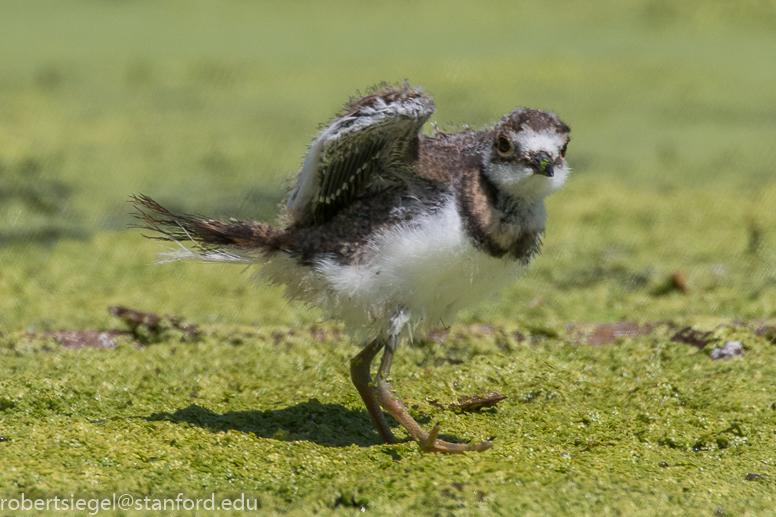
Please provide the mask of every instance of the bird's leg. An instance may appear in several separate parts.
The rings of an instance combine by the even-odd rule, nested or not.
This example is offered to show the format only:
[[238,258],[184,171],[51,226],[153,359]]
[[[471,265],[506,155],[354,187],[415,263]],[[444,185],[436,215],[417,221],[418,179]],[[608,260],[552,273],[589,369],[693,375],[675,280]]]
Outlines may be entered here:
[[[425,452],[448,453],[461,453],[469,451],[483,452],[492,446],[492,441],[488,440],[475,445],[456,444],[437,439],[440,427],[437,423],[430,433],[425,432],[421,427],[410,415],[400,398],[393,392],[393,388],[388,379],[394,353],[398,344],[399,334],[403,325],[409,318],[405,311],[401,310],[392,323],[381,361],[373,391],[379,404],[400,423],[419,444],[421,450]],[[404,320],[398,325],[396,324],[399,319]]]
[[370,369],[372,361],[376,354],[385,346],[385,342],[384,338],[378,338],[367,345],[359,354],[352,358],[350,368],[352,381],[360,395],[384,443],[395,443],[395,439],[386,421],[379,404],[375,396],[374,387],[375,385],[370,375]]

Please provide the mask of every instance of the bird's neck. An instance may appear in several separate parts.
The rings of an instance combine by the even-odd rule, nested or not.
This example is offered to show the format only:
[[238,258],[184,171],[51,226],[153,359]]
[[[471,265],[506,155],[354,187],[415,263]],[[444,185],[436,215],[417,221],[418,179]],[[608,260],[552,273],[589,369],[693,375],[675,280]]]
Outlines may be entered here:
[[546,214],[543,199],[529,201],[510,195],[499,189],[481,171],[476,173],[468,174],[461,178],[457,193],[459,208],[470,236],[478,246],[491,255],[527,262],[538,252],[545,226]]
[[546,224],[546,210],[543,198],[531,200],[528,200],[511,195],[503,191],[497,191],[497,196],[494,203],[493,209],[498,215],[498,225],[503,231],[514,232],[543,232]]

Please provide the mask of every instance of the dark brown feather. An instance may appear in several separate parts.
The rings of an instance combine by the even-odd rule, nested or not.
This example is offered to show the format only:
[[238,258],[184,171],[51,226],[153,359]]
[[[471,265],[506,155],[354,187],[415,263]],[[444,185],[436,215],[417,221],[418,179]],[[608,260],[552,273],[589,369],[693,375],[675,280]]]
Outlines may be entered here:
[[417,141],[420,128],[434,110],[433,101],[420,90],[412,88],[407,82],[394,87],[384,83],[373,88],[363,97],[351,99],[342,111],[327,125],[333,136],[323,141],[317,171],[315,194],[307,206],[293,208],[296,221],[305,224],[325,224],[361,197],[392,189],[399,184],[406,184],[408,180],[404,176],[414,174],[412,165],[417,158]]
[[144,195],[131,196],[131,201],[137,210],[135,217],[142,222],[135,226],[155,233],[146,237],[163,240],[186,241],[192,240],[207,247],[235,246],[242,248],[256,248],[272,251],[293,248],[295,243],[289,234],[272,228],[267,224],[253,221],[247,222],[239,221],[221,222],[190,214],[178,214],[171,212],[149,197]]

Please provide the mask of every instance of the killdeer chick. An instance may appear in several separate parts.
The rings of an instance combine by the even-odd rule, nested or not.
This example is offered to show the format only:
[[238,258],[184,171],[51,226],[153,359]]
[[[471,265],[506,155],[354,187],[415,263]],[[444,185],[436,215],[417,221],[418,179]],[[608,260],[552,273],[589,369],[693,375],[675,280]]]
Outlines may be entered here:
[[[389,382],[392,359],[401,339],[451,320],[458,311],[510,284],[529,264],[540,248],[546,217],[544,198],[561,187],[569,172],[565,160],[570,128],[551,113],[518,107],[489,129],[427,136],[420,129],[435,110],[433,102],[421,89],[404,84],[396,87],[381,85],[368,95],[351,101],[313,140],[287,203],[286,228],[274,228],[261,222],[219,221],[170,212],[147,196],[134,197],[145,227],[177,242],[192,241],[197,245],[174,252],[168,258],[262,264],[260,274],[269,282],[285,285],[288,296],[322,309],[326,315],[344,321],[350,334],[365,346],[350,362],[351,377],[384,443],[395,442],[381,407],[402,425],[426,452],[454,453],[489,450],[491,439],[472,446],[438,440],[439,425],[427,433],[411,416]],[[383,349],[382,358],[374,379],[370,373],[372,360]]]

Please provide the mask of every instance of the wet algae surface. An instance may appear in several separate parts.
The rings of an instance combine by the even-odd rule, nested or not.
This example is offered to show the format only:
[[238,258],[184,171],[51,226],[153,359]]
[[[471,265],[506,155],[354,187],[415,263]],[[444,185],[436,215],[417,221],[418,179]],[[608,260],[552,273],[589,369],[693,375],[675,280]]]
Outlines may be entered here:
[[[3,336],[0,390],[1,461],[0,483],[9,497],[23,493],[28,497],[110,497],[114,493],[174,499],[181,491],[188,497],[239,499],[245,493],[265,514],[334,515],[355,513],[468,515],[477,514],[661,515],[691,511],[697,514],[767,515],[773,510],[776,473],[776,400],[772,386],[776,373],[776,344],[745,327],[710,326],[709,343],[703,348],[673,341],[665,330],[600,346],[576,344],[524,328],[455,327],[441,340],[404,348],[395,365],[394,383],[417,419],[426,427],[440,421],[445,439],[474,442],[496,435],[495,447],[486,453],[448,456],[422,454],[397,424],[394,430],[402,443],[383,446],[349,379],[348,358],[355,350],[340,338],[336,328],[254,330],[243,328],[206,327],[197,338],[168,335],[164,341],[142,345],[127,336],[112,350],[71,350],[20,332]],[[508,397],[495,406],[467,412],[445,409],[461,398],[493,390]],[[742,342],[746,355],[727,360],[711,360],[710,350],[731,339]]]

